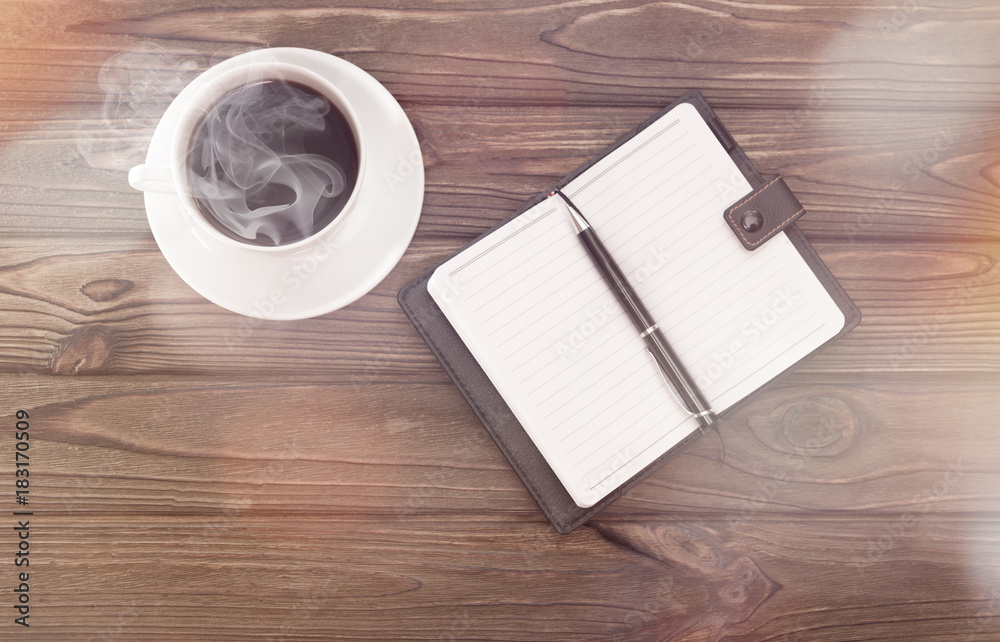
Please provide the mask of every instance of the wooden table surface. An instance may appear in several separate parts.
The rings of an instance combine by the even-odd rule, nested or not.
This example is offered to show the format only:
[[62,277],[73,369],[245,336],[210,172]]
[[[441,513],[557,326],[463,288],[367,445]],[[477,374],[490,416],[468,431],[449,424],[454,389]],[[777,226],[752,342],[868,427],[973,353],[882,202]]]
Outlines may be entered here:
[[[0,417],[0,531],[0,638],[161,639],[859,640],[863,639],[996,640],[1000,635],[1000,8],[994,0],[831,0],[814,2],[446,0],[311,3],[306,0],[159,0],[0,0]],[[584,526],[564,537],[553,530],[395,302],[399,287],[442,260],[691,87],[702,91],[762,173],[781,173],[809,211],[799,226],[863,312],[859,328],[799,368]],[[342,310],[304,321],[253,323],[204,300],[173,272],[151,236],[141,196],[127,185],[126,170],[141,160],[157,119],[182,85],[213,63],[250,48],[301,46],[339,55],[371,73],[401,102],[423,146],[427,190],[419,228],[401,263],[372,292]],[[30,504],[16,505],[16,412],[30,415]],[[16,510],[30,510],[30,567],[14,566],[19,545]],[[29,571],[29,629],[16,624],[19,573]]]

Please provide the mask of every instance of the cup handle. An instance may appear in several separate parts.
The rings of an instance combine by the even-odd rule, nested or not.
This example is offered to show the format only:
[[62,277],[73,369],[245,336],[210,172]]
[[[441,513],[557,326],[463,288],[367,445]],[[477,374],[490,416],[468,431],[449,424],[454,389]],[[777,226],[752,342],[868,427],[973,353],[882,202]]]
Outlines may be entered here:
[[128,174],[128,181],[131,186],[139,191],[167,194],[176,194],[177,190],[173,182],[172,171],[170,165],[155,165],[143,164],[131,168]]

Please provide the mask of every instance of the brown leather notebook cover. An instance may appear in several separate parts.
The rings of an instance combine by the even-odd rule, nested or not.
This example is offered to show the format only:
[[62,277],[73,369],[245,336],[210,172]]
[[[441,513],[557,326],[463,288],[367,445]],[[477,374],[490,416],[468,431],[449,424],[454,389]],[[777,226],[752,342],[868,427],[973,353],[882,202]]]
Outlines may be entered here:
[[[567,533],[578,527],[700,436],[697,430],[590,508],[580,508],[572,499],[479,364],[474,358],[428,292],[427,283],[435,267],[400,289],[398,300],[404,311],[453,380],[537,503],[558,532]],[[555,187],[562,187],[604,156],[624,143],[679,104],[689,103],[697,109],[751,185],[754,191],[726,210],[725,216],[730,227],[747,249],[758,247],[780,231],[784,231],[844,314],[845,324],[839,333],[807,356],[804,361],[860,323],[861,314],[794,223],[805,211],[780,177],[765,181],[726,130],[700,93],[692,90],[626,135],[600,155],[559,182]],[[530,201],[474,241],[478,242],[500,226],[529,209],[545,197],[548,190]],[[720,414],[723,420],[737,408],[770,386],[774,379]]]

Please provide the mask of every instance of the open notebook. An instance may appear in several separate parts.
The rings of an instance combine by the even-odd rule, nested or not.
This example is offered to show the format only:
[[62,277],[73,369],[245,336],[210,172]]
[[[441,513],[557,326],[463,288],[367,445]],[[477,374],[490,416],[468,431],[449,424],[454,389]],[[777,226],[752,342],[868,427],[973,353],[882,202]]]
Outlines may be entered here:
[[[554,527],[564,534],[578,527],[696,439],[700,431],[666,387],[638,335],[573,232],[563,199],[542,194],[483,234],[466,249],[400,288],[400,305]],[[860,313],[794,223],[804,210],[782,179],[764,180],[699,92],[690,91],[554,186],[573,199],[611,253],[722,420],[767,387],[769,383],[858,324]],[[764,222],[756,232],[745,226],[756,213]]]
[[[565,203],[558,196],[546,198],[436,269],[426,287],[578,506],[590,507],[699,428],[666,386],[637,332],[573,231]],[[723,212],[752,187],[694,105],[683,102],[561,187],[586,216],[716,411],[723,412],[843,331],[846,317],[797,249],[782,232],[752,253],[743,247],[723,220]]]

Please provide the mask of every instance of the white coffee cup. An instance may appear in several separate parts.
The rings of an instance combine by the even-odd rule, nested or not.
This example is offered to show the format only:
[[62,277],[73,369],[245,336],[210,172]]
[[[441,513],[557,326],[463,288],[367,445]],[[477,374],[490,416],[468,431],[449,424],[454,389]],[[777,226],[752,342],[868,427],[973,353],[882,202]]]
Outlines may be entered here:
[[[323,76],[298,65],[272,60],[263,60],[245,64],[219,73],[200,75],[179,97],[190,96],[183,105],[171,137],[168,165],[144,164],[131,168],[128,177],[130,185],[140,191],[177,195],[183,204],[182,213],[202,232],[229,246],[257,252],[283,252],[299,249],[322,240],[351,216],[356,216],[355,207],[364,177],[366,154],[363,132],[354,109],[342,92]],[[194,188],[191,183],[188,162],[196,131],[205,119],[221,101],[240,89],[270,81],[281,81],[301,85],[325,98],[340,114],[349,126],[356,146],[357,172],[348,172],[348,178],[357,176],[351,188],[349,179],[343,189],[350,191],[346,199],[338,198],[343,204],[336,210],[331,221],[300,240],[276,245],[261,245],[248,238],[242,239],[236,234],[223,233],[218,225],[207,219],[213,214],[204,212],[196,199],[204,193],[202,187]],[[280,170],[283,175],[295,174],[297,165],[292,162]],[[259,215],[265,209],[250,210],[249,216]]]

